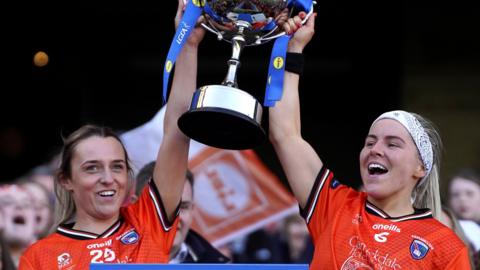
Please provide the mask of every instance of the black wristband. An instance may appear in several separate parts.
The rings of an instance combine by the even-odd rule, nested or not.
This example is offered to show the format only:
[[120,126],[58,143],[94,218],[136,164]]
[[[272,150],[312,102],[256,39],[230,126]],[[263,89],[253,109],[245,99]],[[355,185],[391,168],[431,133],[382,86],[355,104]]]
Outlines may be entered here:
[[286,56],[286,60],[285,69],[286,71],[301,75],[303,74],[304,64],[305,61],[303,53],[299,53],[287,52]]

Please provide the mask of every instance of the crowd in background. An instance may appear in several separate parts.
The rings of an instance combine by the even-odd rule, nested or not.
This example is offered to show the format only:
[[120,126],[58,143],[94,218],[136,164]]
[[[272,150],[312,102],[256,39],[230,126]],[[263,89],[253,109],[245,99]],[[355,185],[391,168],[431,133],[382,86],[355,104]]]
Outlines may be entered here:
[[[53,189],[55,162],[40,166],[35,168],[30,172],[10,183],[0,185],[0,215],[1,269],[15,269],[22,252],[31,244],[47,235],[53,230],[52,226],[54,214],[55,194]],[[309,263],[313,254],[313,246],[304,221],[300,216],[295,214],[286,218],[280,222],[271,223],[261,229],[237,239],[223,246],[217,248],[234,263]],[[444,210],[441,221],[455,231],[469,245],[476,270],[480,267],[480,206],[480,176],[474,169],[462,169],[450,178],[447,197],[445,197]]]
[[[56,229],[54,225],[55,194],[54,185],[56,160],[47,164],[39,166],[23,176],[13,181],[0,185],[0,224],[1,260],[0,269],[16,269],[21,255],[29,246],[38,240],[43,238]],[[313,246],[303,218],[298,214],[294,214],[279,222],[273,222],[260,229],[217,248],[233,263],[309,263],[313,254]],[[141,177],[139,172],[137,179]]]

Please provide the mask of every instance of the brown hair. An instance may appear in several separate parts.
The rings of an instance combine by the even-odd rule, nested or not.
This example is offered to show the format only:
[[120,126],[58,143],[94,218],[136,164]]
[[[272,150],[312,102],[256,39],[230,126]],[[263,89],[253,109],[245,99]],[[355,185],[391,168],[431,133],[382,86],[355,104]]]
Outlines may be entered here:
[[111,128],[107,127],[92,125],[84,125],[72,133],[64,140],[64,144],[61,152],[59,169],[57,171],[55,175],[55,182],[54,187],[56,197],[55,210],[55,227],[65,222],[70,221],[74,218],[76,211],[76,207],[70,192],[61,185],[61,179],[71,177],[71,162],[75,149],[80,142],[91,137],[97,137],[106,138],[111,137],[117,140],[121,145],[125,154],[125,158],[129,177],[129,188],[131,185],[131,179],[133,179],[133,172],[126,149],[119,137]]
[[455,179],[456,178],[461,178],[475,183],[480,186],[480,176],[478,172],[473,169],[468,168],[464,168],[455,173],[450,179],[451,180]]

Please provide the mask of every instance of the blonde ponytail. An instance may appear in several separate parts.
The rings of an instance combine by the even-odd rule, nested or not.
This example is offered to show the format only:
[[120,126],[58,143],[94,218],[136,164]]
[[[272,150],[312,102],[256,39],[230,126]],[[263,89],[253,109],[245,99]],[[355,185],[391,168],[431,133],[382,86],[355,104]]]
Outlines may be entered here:
[[413,205],[416,208],[427,208],[431,209],[432,213],[435,218],[439,218],[442,210],[441,203],[439,178],[440,172],[440,164],[443,145],[439,133],[433,123],[420,115],[412,113],[412,114],[420,123],[428,135],[432,145],[433,159],[433,165],[430,172],[415,188],[412,193]]

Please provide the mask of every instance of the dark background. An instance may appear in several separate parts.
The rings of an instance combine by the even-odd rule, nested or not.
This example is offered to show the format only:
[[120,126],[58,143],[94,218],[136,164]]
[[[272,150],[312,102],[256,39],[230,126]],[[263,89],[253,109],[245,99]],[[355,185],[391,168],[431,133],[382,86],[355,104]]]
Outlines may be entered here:
[[[119,131],[131,129],[149,120],[161,106],[162,73],[163,65],[173,34],[173,20],[177,3],[170,0],[153,3],[131,2],[127,3],[63,4],[35,3],[4,10],[9,14],[2,37],[3,67],[1,85],[0,180],[10,181],[50,158],[61,144],[61,136],[67,134],[86,122],[108,125]],[[453,60],[462,62],[469,61],[477,68],[479,41],[477,18],[479,9],[437,4],[390,1],[381,4],[363,1],[321,1],[317,6],[316,35],[305,51],[306,67],[301,83],[302,128],[304,136],[320,154],[325,163],[334,170],[339,178],[356,185],[354,179],[358,179],[358,155],[371,121],[383,111],[404,107],[407,103],[403,93],[407,64],[411,63],[415,66],[432,65]],[[242,54],[242,65],[238,75],[239,87],[263,101],[271,43],[262,46],[247,47]],[[200,50],[198,85],[221,83],[227,71],[226,65],[231,49],[227,42],[218,42],[214,35],[207,33]],[[270,145],[266,144],[254,149],[276,173],[283,176]],[[50,55],[50,63],[41,69],[32,64],[33,56],[40,49]]]

